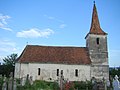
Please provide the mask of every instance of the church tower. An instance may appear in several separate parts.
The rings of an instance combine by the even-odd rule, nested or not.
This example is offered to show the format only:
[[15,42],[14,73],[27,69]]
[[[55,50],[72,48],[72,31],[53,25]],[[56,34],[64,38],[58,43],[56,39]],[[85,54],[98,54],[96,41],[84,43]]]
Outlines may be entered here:
[[86,40],[86,47],[88,48],[91,61],[92,62],[91,67],[91,78],[94,77],[97,79],[99,79],[99,80],[104,78],[105,79],[109,79],[109,69],[108,60],[108,56],[107,41],[107,33],[106,33],[101,29],[98,17],[97,9],[95,3],[94,1],[94,3],[92,16],[92,20],[90,30],[88,34],[87,34],[85,38]]

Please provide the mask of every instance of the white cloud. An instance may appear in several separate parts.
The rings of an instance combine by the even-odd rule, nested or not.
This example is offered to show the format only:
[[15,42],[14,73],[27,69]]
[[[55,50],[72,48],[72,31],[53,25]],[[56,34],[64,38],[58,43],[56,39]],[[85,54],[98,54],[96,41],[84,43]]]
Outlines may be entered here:
[[0,49],[0,54],[8,53],[9,54],[16,52],[17,52],[18,49],[16,47],[16,43],[9,40],[0,40],[0,46],[1,44]]
[[14,31],[10,28],[6,27],[2,27],[2,29],[10,31]]
[[7,20],[7,19],[12,18],[10,16],[6,15],[4,15],[0,14],[0,28],[8,31],[12,31],[13,30],[6,25],[8,25]]
[[49,16],[45,14],[44,16],[49,19],[52,20],[56,19],[54,18],[56,17]]
[[19,54],[21,50],[20,48],[16,46],[16,43],[9,39],[0,39],[0,63],[3,63],[3,58],[13,53],[18,53]]
[[51,16],[45,14],[44,16],[48,19],[52,21],[56,21],[54,22],[61,24],[57,27],[61,29],[62,29],[66,27],[67,26],[64,22],[64,21],[58,18]]
[[17,35],[15,36],[20,37],[29,38],[33,38],[44,37],[46,38],[55,32],[53,30],[49,28],[42,30],[41,30],[37,28],[30,28],[32,29],[21,31],[22,32],[17,32]]
[[7,46],[9,46],[14,47],[15,45],[15,43],[8,40],[0,40],[0,45]]
[[64,23],[64,21],[52,16],[49,16],[45,14],[44,16],[50,20],[53,20],[60,23]]
[[58,27],[60,28],[61,28],[61,29],[66,27],[66,24],[62,24]]

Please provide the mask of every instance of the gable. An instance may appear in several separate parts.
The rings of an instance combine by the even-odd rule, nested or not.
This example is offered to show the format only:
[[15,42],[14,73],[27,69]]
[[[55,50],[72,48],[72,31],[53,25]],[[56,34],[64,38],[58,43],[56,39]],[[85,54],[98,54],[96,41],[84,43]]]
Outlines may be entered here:
[[18,62],[25,63],[30,63],[28,62],[35,63],[33,62],[41,63],[45,63],[60,64],[90,64],[91,62],[90,58],[89,57],[89,53],[87,48],[85,47],[61,47],[45,46],[31,45],[27,45],[23,52],[22,53],[18,60]]

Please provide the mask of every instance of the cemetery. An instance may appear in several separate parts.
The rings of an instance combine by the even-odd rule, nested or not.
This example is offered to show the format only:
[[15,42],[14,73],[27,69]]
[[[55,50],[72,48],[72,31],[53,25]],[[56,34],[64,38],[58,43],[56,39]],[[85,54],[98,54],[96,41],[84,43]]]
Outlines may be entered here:
[[0,90],[120,90],[120,85],[119,78],[116,74],[114,78],[111,77],[109,82],[109,79],[107,82],[103,77],[103,80],[102,81],[98,81],[94,78],[93,77],[91,81],[75,81],[73,82],[69,81],[65,81],[63,77],[62,79],[62,75],[61,78],[58,80],[53,82],[49,82],[42,80],[37,80],[33,81],[32,79],[33,78],[28,76],[18,79],[13,78],[13,73],[10,73],[10,74],[9,78],[8,78],[4,76],[0,75]]

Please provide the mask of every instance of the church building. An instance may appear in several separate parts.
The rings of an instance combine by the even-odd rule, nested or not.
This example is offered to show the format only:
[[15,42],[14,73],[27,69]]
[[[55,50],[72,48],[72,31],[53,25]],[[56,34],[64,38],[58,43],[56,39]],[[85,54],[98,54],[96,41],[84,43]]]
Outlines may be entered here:
[[99,80],[105,79],[109,79],[109,70],[108,57],[107,38],[107,33],[105,32],[101,29],[98,17],[98,15],[95,3],[94,2],[92,17],[91,25],[90,30],[87,34],[85,38],[86,40],[86,47],[77,47],[53,46],[49,46],[31,45],[27,45],[20,56],[19,56],[18,60],[15,65],[15,78],[22,78],[27,76],[28,75],[33,77],[33,80],[40,80],[53,81],[58,80],[62,75],[64,79],[64,80],[75,81],[82,81],[91,80],[93,77]]

